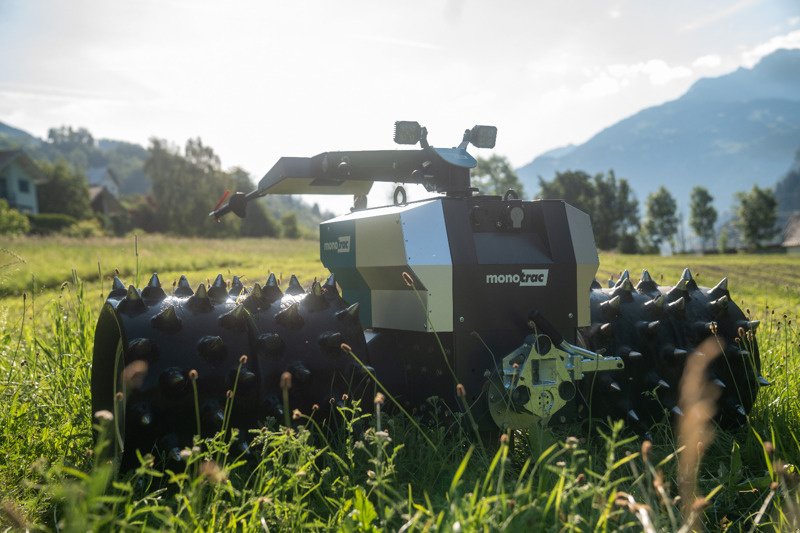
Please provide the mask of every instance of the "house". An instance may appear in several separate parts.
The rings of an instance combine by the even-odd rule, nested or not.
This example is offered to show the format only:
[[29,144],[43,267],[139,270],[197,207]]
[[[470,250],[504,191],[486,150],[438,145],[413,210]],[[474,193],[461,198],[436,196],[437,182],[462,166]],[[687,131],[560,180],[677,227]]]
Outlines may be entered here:
[[1,150],[0,155],[0,197],[8,201],[9,206],[23,212],[34,214],[38,214],[37,185],[44,183],[47,179],[34,161],[21,150]]
[[119,197],[119,180],[116,174],[107,166],[89,168],[86,172],[87,180],[90,187],[105,187],[114,197]]
[[795,254],[800,255],[800,212],[793,214],[789,219],[783,233],[783,240],[782,245],[787,254]]
[[91,186],[89,189],[90,204],[94,212],[103,214],[107,216],[112,216],[123,212],[124,208],[114,194],[105,186]]

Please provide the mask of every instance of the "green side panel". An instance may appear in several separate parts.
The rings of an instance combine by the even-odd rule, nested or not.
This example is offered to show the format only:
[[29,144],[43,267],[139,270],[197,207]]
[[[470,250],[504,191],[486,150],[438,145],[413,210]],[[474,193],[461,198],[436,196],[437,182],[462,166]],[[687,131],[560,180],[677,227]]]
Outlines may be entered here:
[[355,220],[348,220],[334,219],[320,224],[320,258],[324,266],[334,274],[336,280],[342,288],[343,298],[349,303],[360,302],[360,320],[363,327],[368,328],[372,326],[372,312],[371,293],[364,279],[358,272],[356,262],[356,252],[357,240]]

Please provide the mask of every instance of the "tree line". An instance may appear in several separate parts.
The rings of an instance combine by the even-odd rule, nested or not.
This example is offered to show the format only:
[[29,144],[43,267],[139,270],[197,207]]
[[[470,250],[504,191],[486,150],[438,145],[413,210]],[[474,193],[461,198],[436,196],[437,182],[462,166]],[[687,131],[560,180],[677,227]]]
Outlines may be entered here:
[[[677,201],[664,185],[646,197],[644,208],[644,217],[640,217],[639,204],[627,180],[616,176],[613,170],[592,176],[582,170],[556,172],[551,180],[538,177],[539,198],[564,200],[590,215],[598,248],[605,250],[617,250],[624,253],[658,253],[663,246],[668,246],[673,253],[679,250],[678,241],[684,241],[682,215],[678,212]],[[690,193],[688,225],[700,242],[701,252],[713,250],[716,237],[719,251],[728,251],[733,231],[737,234],[743,246],[751,250],[760,249],[780,232],[776,227],[778,205],[775,193],[770,189],[755,186],[749,191],[737,193],[733,220],[716,235],[718,213],[713,205],[714,197],[706,187],[695,186]],[[474,181],[484,193],[503,194],[508,188],[515,189],[522,197],[523,187],[506,158],[495,155],[488,159],[479,159]],[[681,242],[680,250],[685,251],[685,242]]]
[[189,139],[182,148],[157,138],[151,138],[141,170],[141,180],[149,184],[144,194],[131,194],[120,199],[123,210],[107,215],[94,212],[90,204],[89,186],[85,171],[97,159],[96,141],[86,129],[52,128],[48,134],[47,149],[35,153],[60,153],[65,157],[37,158],[36,162],[46,179],[36,187],[40,214],[26,217],[9,208],[6,202],[0,202],[0,233],[10,234],[59,232],[79,236],[110,234],[122,235],[133,231],[158,232],[184,236],[233,237],[239,236],[300,238],[311,233],[313,223],[298,218],[297,210],[306,211],[307,218],[322,218],[319,207],[309,208],[292,199],[272,199],[273,205],[269,207],[265,198],[249,203],[245,220],[231,215],[216,221],[207,215],[224,192],[249,191],[254,188],[249,173],[238,167],[223,171],[218,155],[199,138]]

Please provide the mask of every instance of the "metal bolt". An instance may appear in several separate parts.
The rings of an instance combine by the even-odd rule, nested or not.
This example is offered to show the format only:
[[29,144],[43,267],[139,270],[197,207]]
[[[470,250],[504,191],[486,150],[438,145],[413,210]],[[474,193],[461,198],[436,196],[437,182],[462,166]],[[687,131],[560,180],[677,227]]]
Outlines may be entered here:
[[566,418],[563,414],[559,419],[561,423],[565,423],[566,422]]
[[573,317],[574,319],[574,315],[571,311],[569,314],[568,312],[568,318],[572,319]]
[[460,323],[464,323],[465,319],[462,315],[460,318],[459,316],[459,321]]

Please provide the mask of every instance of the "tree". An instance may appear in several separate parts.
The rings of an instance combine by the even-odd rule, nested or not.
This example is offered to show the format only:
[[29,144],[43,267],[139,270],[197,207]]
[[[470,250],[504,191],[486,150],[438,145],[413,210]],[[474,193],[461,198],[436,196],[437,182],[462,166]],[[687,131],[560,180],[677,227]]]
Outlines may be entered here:
[[552,181],[548,182],[539,177],[540,197],[547,199],[561,199],[589,214],[591,219],[597,246],[602,249],[624,248],[626,252],[636,251],[631,235],[639,229],[638,203],[628,183],[624,178],[618,180],[612,170],[605,175],[599,173],[593,177],[582,171],[566,171],[557,173]]
[[37,191],[39,211],[43,213],[58,213],[68,215],[78,219],[89,218],[92,214],[87,180],[85,176],[69,167],[65,161],[61,160],[54,164],[42,164],[42,170],[47,178],[46,182],[37,186]]
[[613,170],[604,175],[600,174],[594,175],[593,184],[595,191],[590,214],[597,246],[601,249],[607,250],[618,248],[628,235],[637,230],[639,226],[638,203],[628,183],[624,178],[617,180]]
[[87,129],[83,128],[74,129],[70,126],[62,126],[58,128],[50,128],[48,131],[48,140],[51,144],[67,148],[73,148],[79,146],[94,146],[95,141],[92,135]]
[[5,235],[19,235],[28,233],[30,230],[30,223],[27,217],[15,209],[9,207],[8,202],[4,199],[0,198],[0,234]]
[[516,173],[507,158],[494,154],[490,158],[486,159],[479,157],[477,159],[477,165],[472,174],[472,178],[474,185],[478,187],[482,193],[490,195],[504,195],[508,189],[514,189],[520,198],[524,196],[523,186]]
[[769,189],[762,189],[754,185],[750,192],[740,192],[736,194],[738,205],[736,211],[737,216],[736,225],[740,232],[745,245],[750,249],[757,249],[761,247],[761,242],[772,238],[780,231],[776,228],[777,214],[777,200],[773,191]]
[[650,251],[656,252],[664,242],[668,242],[673,253],[675,248],[674,237],[677,231],[678,221],[676,214],[677,206],[676,201],[665,187],[661,186],[656,192],[648,195],[646,203],[646,217],[643,227],[646,244]]
[[714,236],[714,229],[717,219],[717,210],[712,206],[713,198],[705,187],[697,186],[692,189],[690,197],[690,214],[689,223],[693,231],[701,239],[701,249],[704,253],[708,243],[713,242]]
[[301,235],[298,223],[296,214],[293,212],[291,212],[286,214],[282,217],[281,221],[283,232],[283,236],[287,238],[293,239],[297,239],[301,237]]

